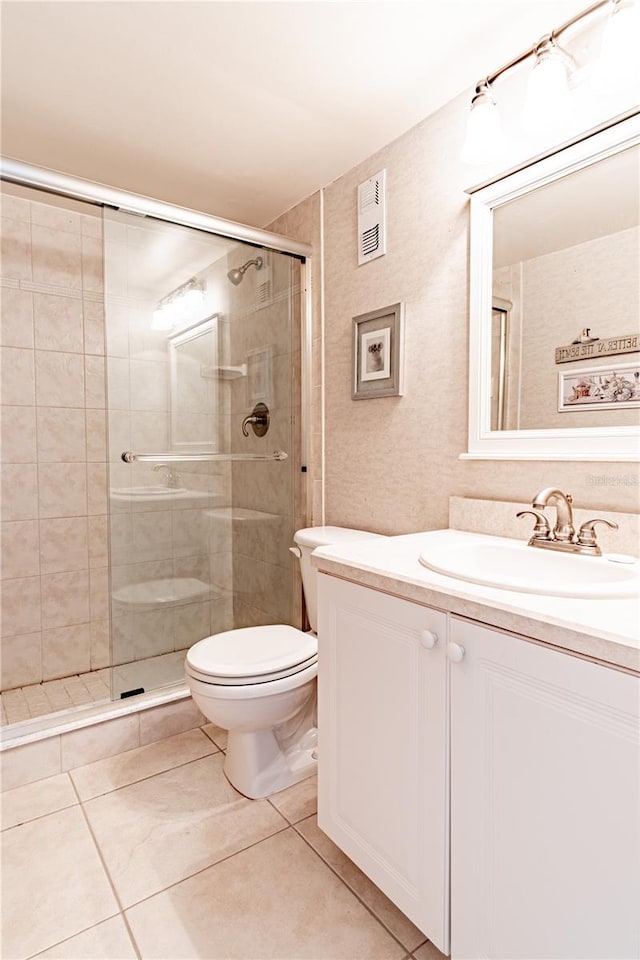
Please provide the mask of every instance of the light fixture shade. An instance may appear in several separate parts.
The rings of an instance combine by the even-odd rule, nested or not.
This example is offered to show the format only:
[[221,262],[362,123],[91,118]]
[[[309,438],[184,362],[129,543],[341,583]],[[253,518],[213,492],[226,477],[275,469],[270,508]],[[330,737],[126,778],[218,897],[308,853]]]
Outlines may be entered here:
[[157,331],[166,331],[171,329],[173,325],[173,319],[171,315],[171,311],[167,305],[158,305],[153,312],[151,324],[151,329]]
[[201,310],[204,304],[204,292],[200,287],[192,286],[187,290],[186,290],[183,296],[185,311],[189,316],[196,317]]
[[560,53],[553,48],[541,52],[530,74],[526,101],[522,117],[522,126],[530,132],[546,132],[554,130],[567,119],[570,109],[570,95],[568,85],[567,68]]
[[461,155],[462,162],[469,164],[479,164],[488,163],[498,158],[504,149],[505,145],[498,108],[488,92],[482,92],[475,97],[468,117],[466,135]]
[[604,90],[623,88],[633,83],[640,84],[640,4],[631,0],[620,0],[614,6],[604,32],[600,57],[594,71],[594,87]]

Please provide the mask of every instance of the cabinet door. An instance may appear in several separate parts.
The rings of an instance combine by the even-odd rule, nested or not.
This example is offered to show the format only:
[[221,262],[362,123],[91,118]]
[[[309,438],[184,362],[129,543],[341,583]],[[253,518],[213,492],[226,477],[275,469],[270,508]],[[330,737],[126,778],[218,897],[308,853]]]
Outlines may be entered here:
[[535,958],[539,960],[637,958],[640,954],[640,824],[639,679],[454,617],[450,623],[451,656],[463,659],[451,664],[451,836],[452,958]]
[[448,794],[447,790],[445,614],[325,575],[319,575],[319,826],[442,951],[448,952]]

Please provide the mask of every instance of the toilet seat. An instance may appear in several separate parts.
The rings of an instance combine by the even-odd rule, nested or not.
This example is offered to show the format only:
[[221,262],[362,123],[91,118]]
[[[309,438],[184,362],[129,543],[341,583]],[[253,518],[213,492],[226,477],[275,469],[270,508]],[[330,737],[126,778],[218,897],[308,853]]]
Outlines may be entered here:
[[228,686],[266,683],[291,676],[306,670],[317,662],[317,638],[288,625],[280,624],[230,630],[201,640],[189,649],[186,659],[185,670],[190,677],[205,683]]

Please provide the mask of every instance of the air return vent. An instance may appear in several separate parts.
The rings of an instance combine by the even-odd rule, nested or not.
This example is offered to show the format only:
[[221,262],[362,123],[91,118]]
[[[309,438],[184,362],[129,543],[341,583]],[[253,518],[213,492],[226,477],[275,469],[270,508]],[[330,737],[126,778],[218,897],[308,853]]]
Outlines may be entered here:
[[358,186],[358,263],[363,264],[386,253],[385,191],[386,187],[386,170],[382,170],[363,183]]

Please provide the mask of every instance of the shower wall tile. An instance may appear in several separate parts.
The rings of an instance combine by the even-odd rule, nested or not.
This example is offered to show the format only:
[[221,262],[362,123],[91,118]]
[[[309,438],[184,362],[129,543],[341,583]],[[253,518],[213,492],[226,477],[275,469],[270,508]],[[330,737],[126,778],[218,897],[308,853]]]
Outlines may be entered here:
[[[43,575],[41,579],[42,622],[43,629],[86,623],[90,621],[89,586],[89,579],[88,570],[64,573]],[[97,615],[94,619],[102,619]]]
[[0,410],[0,442],[3,460],[8,464],[35,463],[37,459],[36,446],[36,419],[34,407],[12,406],[5,405]]
[[84,235],[81,242],[82,270],[82,280],[83,290],[101,294],[104,288],[103,279],[102,238],[96,238]]
[[2,690],[6,691],[16,687],[33,684],[42,682],[41,631],[34,633],[2,638],[2,656],[0,670],[0,682]]
[[106,463],[88,463],[86,471],[87,499],[87,508],[89,516],[96,515],[103,515],[107,513],[107,467]]
[[85,421],[85,411],[81,409],[58,407],[37,407],[37,449],[39,463],[64,462],[85,463],[87,456]]
[[85,406],[89,409],[104,409],[106,401],[106,389],[105,362],[103,357],[85,355],[84,361],[85,365]]
[[38,472],[36,464],[18,464],[4,463],[2,467],[2,519],[8,521],[35,519],[38,515]]
[[81,215],[74,211],[64,209],[64,208],[45,203],[35,201],[31,201],[30,208],[30,216],[31,222],[40,226],[48,227],[52,230],[57,230],[79,234],[81,226]]
[[1,242],[0,258],[2,277],[21,280],[32,280],[31,243],[31,224],[18,220],[14,220],[3,216],[0,224]]
[[49,574],[87,570],[89,566],[88,539],[87,534],[87,520],[84,516],[75,518],[40,519],[40,552],[41,574]]
[[40,518],[52,518],[82,516],[87,516],[87,474],[84,465],[72,463],[46,463],[40,465],[38,469],[38,488],[39,510]]
[[30,204],[28,200],[24,198],[3,194],[0,198],[0,215],[5,218],[29,222],[31,218],[30,215]]
[[167,364],[140,360],[132,360],[130,364],[131,400],[131,409],[138,411],[168,411],[168,387]]
[[[4,256],[0,342],[2,346],[2,495],[4,596],[2,614],[3,689],[90,668],[103,668],[109,661],[108,619],[104,573],[108,561],[106,537],[106,477],[104,335],[104,309],[101,300],[102,267],[101,218],[34,201],[4,195],[3,210],[12,214],[3,231]],[[89,563],[98,573],[90,590]],[[92,602],[96,620],[91,624]]]
[[85,404],[84,371],[84,362],[81,355],[63,352],[52,352],[36,350],[36,396],[38,405],[43,406],[75,407],[84,408]]
[[34,577],[40,575],[39,537],[37,520],[1,523],[1,554],[0,573],[1,579],[13,579]]
[[[91,355],[105,355],[105,332],[104,305],[100,302],[89,300],[83,301],[84,347],[85,353]],[[125,336],[125,350],[128,349],[128,343]]]
[[39,283],[56,285],[63,289],[82,289],[81,257],[81,238],[79,234],[50,228],[33,223],[31,228],[32,244],[33,280]]
[[2,287],[2,313],[0,319],[0,342],[3,346],[23,348],[32,348],[34,343],[33,314],[33,296],[31,292],[16,288]]
[[103,567],[108,566],[109,553],[108,536],[108,517],[106,516],[92,516],[88,518],[88,541],[89,563],[90,567]]
[[35,345],[38,350],[83,353],[83,335],[82,302],[78,297],[74,298],[40,293],[35,293],[33,306],[35,333]]
[[105,411],[96,409],[86,409],[86,460],[89,462],[105,462],[107,455],[106,418]]
[[40,577],[31,577],[2,581],[2,637],[9,637],[32,633],[37,631],[41,628],[40,583]]
[[90,668],[90,653],[91,639],[89,622],[55,628],[42,630],[42,672],[45,680],[50,680],[87,672]]
[[102,620],[100,621],[91,621],[90,626],[90,669],[93,671],[102,669],[108,667],[111,662],[111,657],[109,627],[109,620]]
[[26,406],[33,406],[35,402],[35,382],[34,359],[33,350],[25,348],[3,347],[0,368],[2,381],[0,385],[0,396],[2,404]]
[[91,620],[104,620],[108,618],[109,614],[109,586],[108,567],[101,568],[92,568],[89,573],[90,583],[90,602]]

